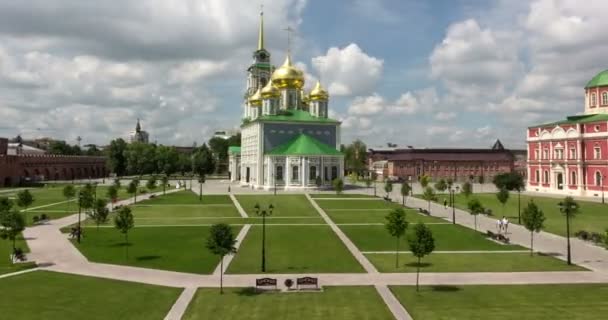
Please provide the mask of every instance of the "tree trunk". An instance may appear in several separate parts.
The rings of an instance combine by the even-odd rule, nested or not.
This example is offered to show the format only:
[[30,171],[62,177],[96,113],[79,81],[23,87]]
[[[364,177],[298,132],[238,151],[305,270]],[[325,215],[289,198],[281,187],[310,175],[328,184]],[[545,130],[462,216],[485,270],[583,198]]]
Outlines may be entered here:
[[398,269],[399,264],[398,262],[399,258],[398,260],[399,250],[399,237],[396,237],[396,269]]
[[475,214],[474,217],[474,225],[476,232],[477,230],[477,214]]
[[223,294],[223,256],[224,258],[223,254],[221,257],[220,264],[220,294]]
[[128,232],[126,232],[125,234],[125,238],[126,246],[125,244],[126,252],[126,260],[128,260],[128,251],[129,247],[128,236]]
[[417,268],[416,285],[416,290],[418,293],[419,289],[419,278],[420,262],[421,258],[419,256],[418,258]]
[[531,231],[531,242],[530,255],[533,256],[533,231]]
[[402,198],[402,205],[405,206],[405,195],[403,195]]

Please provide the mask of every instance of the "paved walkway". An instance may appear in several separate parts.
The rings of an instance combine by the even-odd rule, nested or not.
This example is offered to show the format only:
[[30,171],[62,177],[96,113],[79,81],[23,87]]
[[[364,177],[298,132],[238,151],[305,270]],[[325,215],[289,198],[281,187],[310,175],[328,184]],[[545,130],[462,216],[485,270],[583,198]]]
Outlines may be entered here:
[[[221,268],[222,264],[218,264],[218,265],[212,274],[217,276],[221,273],[225,273],[235,255],[231,254],[229,255],[224,256],[223,261],[223,269]],[[251,228],[251,224],[246,224],[241,229],[239,233],[236,238],[235,248],[236,248],[238,252],[238,249],[242,243],[242,242]]]
[[249,217],[247,213],[242,207],[234,195],[232,193],[229,195],[234,205],[240,214],[242,218],[247,218]]

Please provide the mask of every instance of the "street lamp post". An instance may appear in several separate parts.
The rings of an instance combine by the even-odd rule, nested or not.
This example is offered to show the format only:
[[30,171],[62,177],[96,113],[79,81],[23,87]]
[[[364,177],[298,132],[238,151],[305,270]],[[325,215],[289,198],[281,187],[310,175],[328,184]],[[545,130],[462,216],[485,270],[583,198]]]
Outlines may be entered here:
[[452,187],[450,190],[450,201],[452,209],[452,221],[454,225],[455,223],[455,191]]
[[571,263],[571,255],[570,232],[570,218],[571,214],[575,213],[577,209],[577,205],[575,203],[569,202],[567,197],[566,200],[558,203],[558,207],[560,207],[560,211],[566,215],[566,229],[567,237],[566,235],[567,241],[567,262],[569,266]]
[[[273,190],[275,196],[276,196],[277,188],[276,181],[276,177],[274,172],[273,171],[272,175],[274,187]],[[276,168],[275,169],[276,171]]]
[[603,182],[605,177],[603,174],[601,177],[601,183],[602,199],[602,204],[605,204],[604,190],[604,186]]
[[79,208],[78,213],[78,223],[77,238],[77,242],[80,243],[81,241],[81,212],[82,194],[82,190],[80,190],[78,196],[78,204]]
[[272,215],[272,212],[274,208],[274,207],[271,203],[268,207],[267,210],[261,210],[260,206],[257,202],[254,207],[257,215],[262,217],[262,251],[261,270],[262,272],[266,272],[266,262],[265,241],[265,222],[266,216],[268,216]]

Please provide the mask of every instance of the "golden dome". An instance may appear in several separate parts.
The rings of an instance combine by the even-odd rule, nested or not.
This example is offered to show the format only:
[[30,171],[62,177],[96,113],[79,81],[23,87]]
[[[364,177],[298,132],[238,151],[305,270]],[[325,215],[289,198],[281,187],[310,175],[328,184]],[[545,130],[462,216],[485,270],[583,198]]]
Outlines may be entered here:
[[261,91],[261,95],[262,99],[272,98],[276,98],[280,97],[280,92],[274,85],[272,79],[271,79]]
[[315,86],[309,94],[310,100],[326,100],[330,97],[329,96],[328,92],[322,87],[319,81],[318,80]]
[[261,90],[259,87],[258,89],[254,94],[250,96],[248,100],[250,104],[252,107],[256,107],[261,106],[262,102]]
[[303,87],[304,83],[304,73],[292,65],[291,59],[289,53],[283,65],[275,70],[272,75],[271,78],[275,86],[280,89],[285,88],[295,88],[299,89]]

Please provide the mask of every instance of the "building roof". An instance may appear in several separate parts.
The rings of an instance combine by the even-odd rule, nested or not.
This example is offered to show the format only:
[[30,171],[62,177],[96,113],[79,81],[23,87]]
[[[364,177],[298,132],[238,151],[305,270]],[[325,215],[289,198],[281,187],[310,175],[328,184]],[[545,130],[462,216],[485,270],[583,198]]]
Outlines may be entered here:
[[278,121],[301,122],[328,123],[332,123],[337,124],[341,122],[333,119],[328,118],[316,117],[312,116],[309,112],[302,110],[281,110],[280,114],[274,115],[264,115],[253,120],[253,122],[258,121]]
[[605,70],[599,73],[594,77],[586,84],[585,88],[589,88],[603,86],[608,86],[608,70]]
[[306,134],[299,134],[296,138],[288,142],[277,147],[266,153],[268,155],[320,155],[339,156],[343,154],[334,148],[323,143]]
[[569,116],[564,120],[557,121],[533,126],[528,128],[533,128],[549,126],[553,126],[567,124],[571,124],[588,123],[602,121],[608,121],[608,114],[589,114],[585,115],[579,115]]
[[393,154],[387,156],[387,160],[400,161],[414,160],[437,161],[509,161],[513,160],[513,156],[511,152],[504,150],[478,149],[413,149],[409,150],[398,150]]
[[241,147],[239,146],[229,146],[228,151],[228,153],[240,153],[241,151]]

